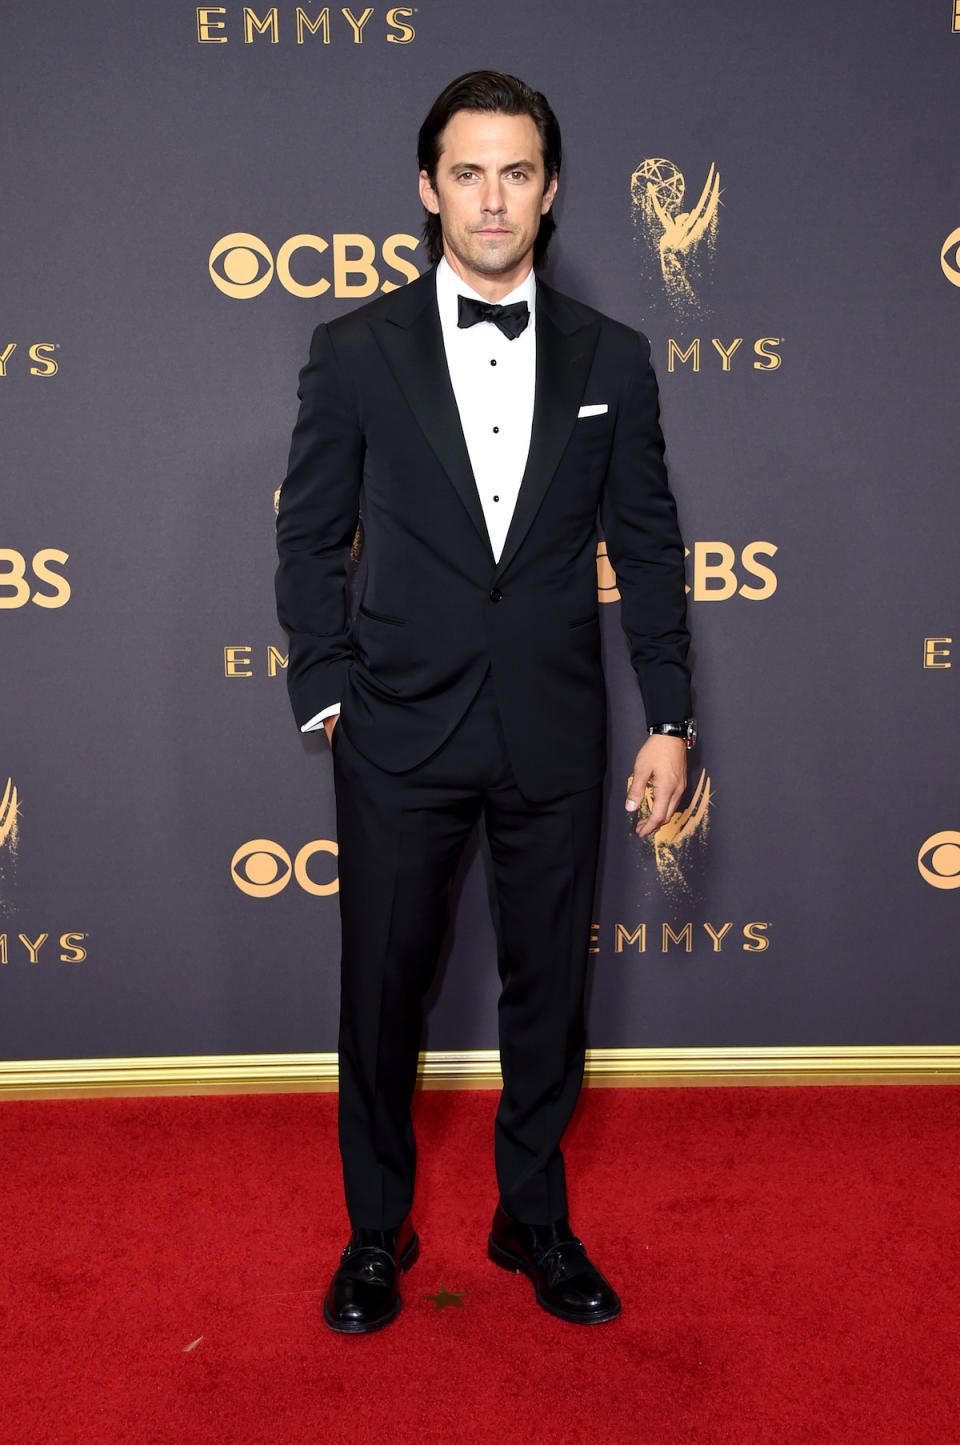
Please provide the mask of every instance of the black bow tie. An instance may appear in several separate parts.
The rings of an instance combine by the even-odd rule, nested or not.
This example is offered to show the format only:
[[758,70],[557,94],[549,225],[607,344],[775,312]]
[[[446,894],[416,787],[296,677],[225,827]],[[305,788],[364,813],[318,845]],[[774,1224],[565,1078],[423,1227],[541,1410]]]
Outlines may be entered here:
[[529,309],[526,302],[522,301],[505,306],[488,303],[469,297],[458,295],[458,328],[468,328],[482,321],[491,321],[510,340],[516,339],[526,328],[529,322]]

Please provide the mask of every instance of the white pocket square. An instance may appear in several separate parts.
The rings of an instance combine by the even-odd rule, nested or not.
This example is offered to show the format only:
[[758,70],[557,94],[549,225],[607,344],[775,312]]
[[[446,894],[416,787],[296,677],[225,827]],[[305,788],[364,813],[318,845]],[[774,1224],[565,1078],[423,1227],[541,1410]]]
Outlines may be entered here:
[[578,419],[590,416],[600,415],[608,412],[608,404],[602,403],[600,404],[593,404],[581,406],[578,413]]

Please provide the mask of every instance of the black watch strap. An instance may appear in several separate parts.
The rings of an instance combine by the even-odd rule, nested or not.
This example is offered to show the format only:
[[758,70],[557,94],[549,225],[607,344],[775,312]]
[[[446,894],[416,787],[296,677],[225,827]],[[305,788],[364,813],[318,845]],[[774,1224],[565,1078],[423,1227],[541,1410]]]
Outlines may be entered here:
[[694,746],[697,736],[697,724],[695,718],[689,718],[681,722],[667,722],[651,725],[648,729],[649,735],[664,735],[677,737],[684,740],[688,749]]

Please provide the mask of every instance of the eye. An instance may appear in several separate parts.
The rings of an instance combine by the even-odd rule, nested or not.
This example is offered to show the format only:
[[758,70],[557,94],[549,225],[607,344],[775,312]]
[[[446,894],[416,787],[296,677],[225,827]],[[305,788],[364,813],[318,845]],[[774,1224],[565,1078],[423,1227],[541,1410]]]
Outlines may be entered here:
[[231,859],[231,875],[236,886],[242,891],[253,897],[263,898],[276,895],[286,886],[292,871],[291,857],[283,847],[270,840],[255,839],[241,846]]
[[211,277],[217,287],[226,294],[237,299],[247,299],[261,294],[269,284],[274,272],[274,265],[271,253],[261,239],[248,233],[232,233],[219,240],[211,251],[208,264]]
[[918,868],[925,881],[938,889],[951,889],[960,888],[960,832],[944,831],[932,835],[921,847],[917,860]]

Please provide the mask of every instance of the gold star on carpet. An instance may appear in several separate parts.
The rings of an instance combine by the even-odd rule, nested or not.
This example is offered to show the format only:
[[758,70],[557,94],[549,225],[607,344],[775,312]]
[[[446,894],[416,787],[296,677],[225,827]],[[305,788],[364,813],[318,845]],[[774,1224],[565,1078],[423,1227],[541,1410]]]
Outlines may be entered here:
[[435,1312],[449,1306],[463,1308],[463,1300],[468,1292],[452,1292],[441,1286],[440,1291],[436,1294],[423,1295],[423,1299],[434,1301]]

